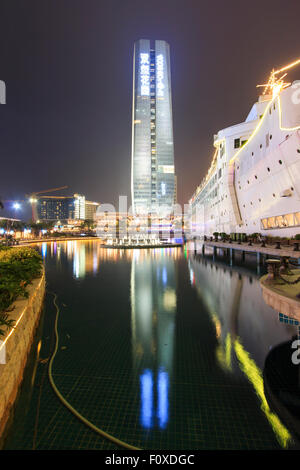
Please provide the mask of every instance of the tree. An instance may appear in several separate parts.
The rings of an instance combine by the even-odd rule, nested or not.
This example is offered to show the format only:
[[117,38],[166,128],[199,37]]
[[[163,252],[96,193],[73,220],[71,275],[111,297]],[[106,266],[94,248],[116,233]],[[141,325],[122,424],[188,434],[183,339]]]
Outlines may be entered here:
[[94,229],[95,228],[95,224],[93,220],[89,219],[87,219],[82,222],[80,227],[83,229],[90,230]]

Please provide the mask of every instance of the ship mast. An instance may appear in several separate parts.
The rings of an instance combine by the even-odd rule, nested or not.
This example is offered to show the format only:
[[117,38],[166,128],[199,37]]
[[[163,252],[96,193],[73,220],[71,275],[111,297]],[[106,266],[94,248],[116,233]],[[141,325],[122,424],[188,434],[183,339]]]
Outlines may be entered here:
[[[277,70],[273,69],[272,70],[268,81],[266,84],[258,85],[256,86],[259,87],[264,87],[263,95],[270,94],[274,95],[278,95],[282,89],[283,89],[291,85],[291,83],[285,82],[284,79],[287,75],[287,72],[286,71],[300,64],[300,59],[297,60]],[[278,77],[278,75],[283,72],[286,72],[282,76]]]

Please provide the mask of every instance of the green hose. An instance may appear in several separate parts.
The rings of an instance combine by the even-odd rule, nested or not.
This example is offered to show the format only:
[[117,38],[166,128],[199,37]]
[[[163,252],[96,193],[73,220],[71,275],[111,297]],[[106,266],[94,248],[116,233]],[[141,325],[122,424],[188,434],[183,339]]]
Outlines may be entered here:
[[58,332],[58,324],[59,308],[56,302],[57,295],[53,292],[54,298],[54,304],[56,308],[55,329],[55,338],[56,336],[55,346],[54,350],[49,362],[48,375],[50,383],[55,393],[63,404],[63,405],[67,407],[71,413],[87,426],[100,435],[105,438],[119,446],[125,448],[129,450],[142,450],[122,441],[112,436],[96,426],[91,422],[83,416],[75,409],[72,406],[62,395],[59,391],[55,384],[52,373],[52,365],[58,350],[59,337]]

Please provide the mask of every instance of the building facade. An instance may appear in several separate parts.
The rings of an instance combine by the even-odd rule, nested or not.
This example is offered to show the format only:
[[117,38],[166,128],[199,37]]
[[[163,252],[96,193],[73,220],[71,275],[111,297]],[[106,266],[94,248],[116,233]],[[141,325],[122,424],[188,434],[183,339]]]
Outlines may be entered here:
[[132,157],[131,180],[132,206],[134,214],[158,213],[167,211],[171,212],[176,198],[173,133],[171,88],[170,57],[169,45],[165,41],[157,40],[153,41],[142,39],[136,42],[134,48],[133,89],[132,138]]
[[44,220],[44,221],[61,220],[65,220],[74,218],[75,207],[74,202],[74,197],[62,196],[42,196],[38,198],[36,208],[37,206],[37,216],[39,221]]
[[86,219],[94,220],[96,211],[99,203],[90,201],[86,201],[85,196],[80,194],[75,194],[72,196],[42,196],[37,199],[37,214],[38,220],[59,220],[63,221],[68,220],[88,220]]
[[87,201],[86,199],[85,204],[85,220],[95,220],[96,216],[97,209],[100,205],[99,203],[91,201]]

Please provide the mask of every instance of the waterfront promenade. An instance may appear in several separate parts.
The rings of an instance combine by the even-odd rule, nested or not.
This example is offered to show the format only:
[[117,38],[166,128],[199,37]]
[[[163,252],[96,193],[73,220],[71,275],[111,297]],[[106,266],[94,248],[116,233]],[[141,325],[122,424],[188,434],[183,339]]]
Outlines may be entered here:
[[[232,260],[234,259],[235,252],[240,252],[242,257],[244,257],[246,253],[252,254],[257,256],[257,261],[261,263],[262,256],[266,259],[273,257],[277,258],[286,257],[297,260],[298,264],[300,264],[300,250],[295,250],[294,244],[286,245],[279,242],[269,243],[264,243],[262,247],[262,243],[246,242],[238,242],[206,241],[201,242],[201,248],[202,254],[205,254],[205,248],[208,247],[213,249],[216,254],[218,249],[226,250]],[[199,242],[194,242],[198,253],[198,246]],[[299,247],[299,244],[296,243],[296,247]]]

